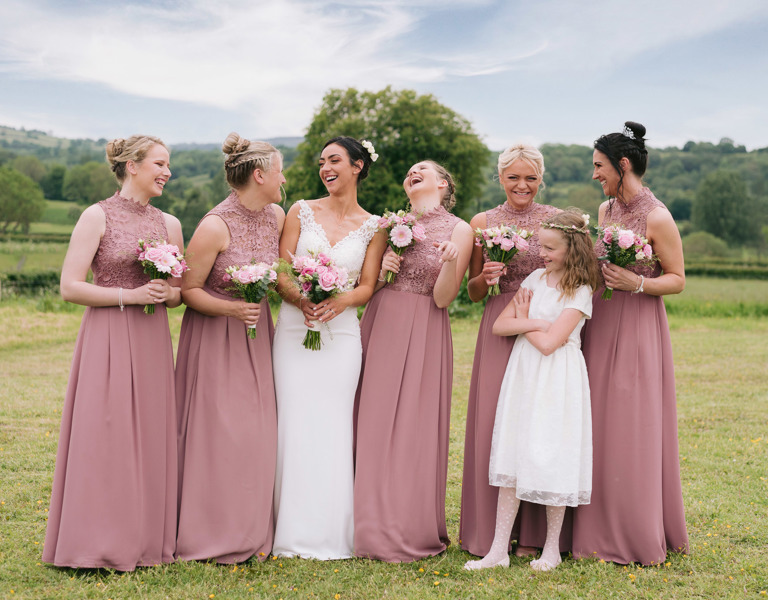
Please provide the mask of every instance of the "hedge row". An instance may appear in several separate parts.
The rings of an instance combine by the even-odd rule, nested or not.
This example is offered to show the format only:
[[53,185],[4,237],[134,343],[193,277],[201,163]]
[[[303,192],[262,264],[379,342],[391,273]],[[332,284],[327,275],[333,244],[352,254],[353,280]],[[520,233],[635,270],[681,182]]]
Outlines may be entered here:
[[45,291],[58,291],[60,276],[60,271],[56,270],[50,270],[48,271],[38,271],[22,272],[0,273],[0,284],[3,296],[8,293],[18,295],[30,295],[39,293]]
[[705,264],[687,264],[685,268],[685,272],[687,276],[697,276],[717,278],[738,279],[768,280],[768,266],[760,265],[718,264],[709,263]]
[[4,234],[0,235],[0,241],[42,242],[50,242],[69,243],[70,239],[70,234],[47,232],[49,233],[30,233],[26,234],[19,232],[9,232]]

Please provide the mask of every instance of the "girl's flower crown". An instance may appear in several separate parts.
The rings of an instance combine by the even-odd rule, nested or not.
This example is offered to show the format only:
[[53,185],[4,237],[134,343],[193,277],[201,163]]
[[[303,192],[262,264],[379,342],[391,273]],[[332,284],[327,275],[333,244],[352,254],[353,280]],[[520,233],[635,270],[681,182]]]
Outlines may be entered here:
[[588,214],[581,214],[584,221],[584,227],[578,227],[575,225],[565,225],[546,222],[542,223],[542,227],[549,228],[554,228],[563,231],[567,233],[578,233],[589,234],[589,222],[590,218]]
[[379,156],[375,151],[375,149],[373,145],[370,141],[366,140],[362,140],[361,145],[369,152],[370,156],[372,162],[376,162]]

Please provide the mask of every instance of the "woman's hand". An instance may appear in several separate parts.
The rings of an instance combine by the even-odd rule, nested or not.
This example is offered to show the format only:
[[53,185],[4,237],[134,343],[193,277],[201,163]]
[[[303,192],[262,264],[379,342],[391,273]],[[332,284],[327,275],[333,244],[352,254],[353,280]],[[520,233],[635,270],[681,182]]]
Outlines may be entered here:
[[528,288],[520,287],[513,298],[515,309],[515,317],[519,319],[529,319],[528,314],[533,293]]
[[328,298],[315,305],[314,312],[317,319],[323,323],[326,323],[338,316],[349,306],[345,299],[346,293],[343,293],[336,296]]
[[400,267],[403,257],[398,255],[389,247],[383,256],[379,280],[383,280],[388,270],[396,274],[399,273]]
[[260,317],[261,305],[257,303],[250,303],[243,301],[232,301],[228,303],[231,305],[229,316],[242,321],[248,326],[255,326],[258,322]]
[[175,298],[175,294],[180,293],[178,288],[173,288],[165,279],[153,279],[146,284],[137,288],[130,290],[124,290],[124,294],[125,304],[146,305],[162,303]]
[[490,287],[499,283],[500,277],[506,273],[506,266],[503,262],[489,261],[483,264],[482,275],[487,286]]
[[450,240],[447,240],[442,242],[433,242],[433,245],[441,255],[440,260],[442,263],[453,262],[459,257],[459,249],[456,243]]
[[641,280],[640,276],[626,269],[605,261],[600,261],[602,273],[605,280],[606,286],[612,289],[617,290],[634,292],[639,287]]

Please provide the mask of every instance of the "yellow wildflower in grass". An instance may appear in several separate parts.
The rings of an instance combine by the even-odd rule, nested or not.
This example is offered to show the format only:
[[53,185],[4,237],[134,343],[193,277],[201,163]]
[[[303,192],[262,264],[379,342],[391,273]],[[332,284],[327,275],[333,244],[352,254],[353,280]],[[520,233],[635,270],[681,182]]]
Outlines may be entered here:
[[434,584],[435,586],[439,586],[440,584],[440,582],[439,581],[435,581]]
[[338,593],[336,594],[335,594],[334,598],[335,600],[339,600],[341,597],[342,596]]

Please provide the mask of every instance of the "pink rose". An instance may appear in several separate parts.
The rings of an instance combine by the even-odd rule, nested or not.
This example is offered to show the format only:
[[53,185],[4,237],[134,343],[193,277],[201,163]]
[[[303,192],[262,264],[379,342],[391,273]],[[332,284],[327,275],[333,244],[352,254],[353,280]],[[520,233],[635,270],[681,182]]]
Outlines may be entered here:
[[228,273],[226,273],[222,276],[222,280],[225,282],[228,282],[232,280],[232,276]]
[[625,249],[631,248],[634,244],[634,240],[635,238],[634,233],[630,230],[620,230],[618,236],[618,244],[620,248]]
[[236,281],[242,284],[247,284],[251,283],[255,280],[253,274],[250,270],[246,269],[240,269],[233,275]]
[[146,250],[144,254],[145,255],[145,259],[157,264],[162,260],[166,253],[162,250],[155,247],[151,247]]
[[180,277],[186,269],[185,270],[185,265],[179,262],[177,262],[171,269],[171,275],[174,277]]
[[613,239],[613,233],[611,229],[606,229],[603,236],[602,240],[604,244],[611,244]]
[[645,244],[642,249],[644,254],[646,258],[650,259],[652,256],[652,249],[650,245],[649,244]]
[[501,241],[500,246],[502,250],[506,252],[507,251],[511,250],[515,245],[514,241],[510,238],[504,237]]
[[412,229],[412,233],[414,238],[418,241],[422,241],[426,239],[426,231],[423,226],[419,224],[415,224]]
[[516,236],[515,245],[515,246],[519,251],[524,252],[528,250],[529,248],[529,242],[525,239],[519,236]]
[[337,274],[331,270],[327,270],[319,276],[318,282],[320,286],[324,291],[329,292],[333,291],[336,286],[337,282]]
[[301,284],[302,293],[307,294],[312,290],[312,283],[306,281]]

